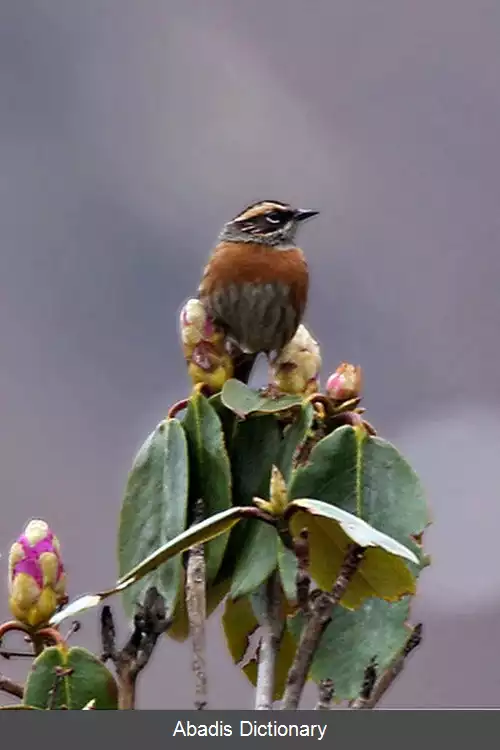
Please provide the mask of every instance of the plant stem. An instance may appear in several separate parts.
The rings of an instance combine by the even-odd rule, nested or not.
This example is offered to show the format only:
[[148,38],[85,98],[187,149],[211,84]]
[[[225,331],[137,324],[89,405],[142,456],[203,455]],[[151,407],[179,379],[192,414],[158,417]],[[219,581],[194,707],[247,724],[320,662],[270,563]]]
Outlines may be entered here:
[[8,660],[12,658],[33,658],[33,653],[28,651],[12,651],[0,649],[0,657]]
[[364,549],[355,544],[349,546],[339,573],[331,592],[314,591],[315,596],[311,596],[311,604],[310,613],[302,632],[296,654],[288,675],[281,710],[297,710],[314,656],[320,642],[322,634],[330,621],[334,607],[338,604],[357,569],[364,553]]
[[377,663],[375,658],[373,658],[365,670],[361,692],[357,699],[356,699],[350,703],[350,708],[355,709],[362,709],[368,707],[368,703],[371,699],[378,676],[377,671]]
[[318,689],[318,701],[315,707],[315,710],[331,710],[334,693],[334,684],[332,680],[327,678],[319,682]]
[[24,694],[24,690],[22,685],[1,674],[0,675],[0,690],[15,697],[22,699]]
[[275,676],[276,662],[282,635],[284,623],[281,614],[281,590],[278,576],[275,571],[265,584],[265,613],[261,623],[262,633],[258,658],[258,669],[255,704],[255,710],[272,710],[274,699]]
[[362,695],[350,704],[350,709],[373,709],[378,703],[402,671],[405,665],[407,658],[412,651],[419,646],[422,640],[422,624],[420,623],[414,627],[412,632],[403,650],[397,655],[393,661],[374,684],[371,691],[368,695]]
[[[46,710],[54,710],[57,704],[57,695],[62,682],[64,677],[68,676],[72,674],[74,670],[71,668],[63,668],[55,667],[54,681],[48,693],[47,698],[48,698],[47,703]],[[68,706],[61,706],[61,708],[66,707]]]
[[65,645],[65,640],[58,630],[52,627],[48,627],[36,631],[30,636],[33,649],[35,656],[39,656],[47,646],[48,643],[55,646],[61,646]]
[[110,606],[104,606],[101,612],[101,632],[102,654],[101,659],[104,663],[109,658],[114,662],[117,676],[118,690],[118,710],[134,710],[136,705],[136,685],[138,676],[150,660],[159,637],[167,630],[171,623],[171,619],[166,616],[164,601],[155,587],[151,587],[146,591],[143,605],[138,605],[134,619],[134,629],[129,639],[123,648],[118,652],[115,645],[116,633]]
[[300,533],[294,544],[294,550],[297,560],[296,586],[297,598],[297,603],[300,610],[307,615],[309,612],[309,597],[311,584],[311,580],[309,570],[309,551],[308,530],[304,528]]
[[17,621],[8,621],[0,625],[0,643],[2,642],[4,637],[8,632],[17,631],[21,632],[26,635],[31,636],[31,631],[28,627]]
[[[205,709],[207,704],[206,640],[205,626],[206,616],[206,574],[204,550],[203,545],[198,545],[189,550],[186,574],[186,605],[193,650],[192,667],[195,678],[195,709],[200,710]],[[200,522],[203,518],[203,502],[200,498],[195,506],[194,523]]]

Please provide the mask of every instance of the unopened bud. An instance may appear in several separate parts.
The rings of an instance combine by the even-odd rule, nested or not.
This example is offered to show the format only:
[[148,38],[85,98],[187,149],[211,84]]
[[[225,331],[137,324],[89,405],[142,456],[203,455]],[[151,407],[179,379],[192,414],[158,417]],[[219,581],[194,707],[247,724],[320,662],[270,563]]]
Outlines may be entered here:
[[359,398],[362,387],[362,372],[361,367],[343,362],[337,369],[328,379],[326,386],[327,395],[332,399],[339,402],[344,402],[351,399]]
[[218,331],[209,317],[201,301],[195,298],[187,300],[180,313],[180,335],[183,348],[185,355],[189,357],[194,347],[201,341],[211,341],[214,336],[220,336],[222,332]]
[[183,352],[188,367],[188,371],[194,385],[203,384],[213,393],[220,391],[225,382],[233,376],[233,361],[227,349],[224,331],[213,323],[200,300],[194,298],[187,301],[180,314],[180,335]]
[[300,325],[291,341],[285,346],[272,365],[274,383],[280,391],[293,395],[308,395],[318,390],[319,384],[319,372],[321,365],[321,358],[320,347],[304,325]]
[[11,547],[9,555],[9,606],[15,618],[26,625],[35,628],[47,623],[60,605],[66,600],[66,577],[61,559],[59,541],[43,520],[33,520],[28,523],[23,533]]
[[283,476],[277,467],[273,464],[270,485],[270,499],[275,511],[282,513],[288,504],[288,493],[286,483]]
[[194,385],[202,384],[206,386],[209,391],[216,393],[221,390],[225,382],[232,377],[234,369],[233,362],[229,354],[223,350],[222,351],[208,342],[201,342],[193,351],[191,358],[188,364],[188,371]]
[[273,464],[270,483],[270,500],[265,500],[261,498],[253,497],[254,504],[263,511],[275,517],[281,517],[288,504],[288,492],[286,483],[283,476],[277,467]]

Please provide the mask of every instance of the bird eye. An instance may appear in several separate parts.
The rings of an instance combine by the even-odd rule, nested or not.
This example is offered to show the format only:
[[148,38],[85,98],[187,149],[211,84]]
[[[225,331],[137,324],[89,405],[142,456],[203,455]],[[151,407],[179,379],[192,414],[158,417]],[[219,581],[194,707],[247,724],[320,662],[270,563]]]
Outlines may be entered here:
[[282,213],[278,211],[273,211],[269,213],[267,213],[265,218],[269,223],[273,224],[277,224],[281,222],[283,218]]

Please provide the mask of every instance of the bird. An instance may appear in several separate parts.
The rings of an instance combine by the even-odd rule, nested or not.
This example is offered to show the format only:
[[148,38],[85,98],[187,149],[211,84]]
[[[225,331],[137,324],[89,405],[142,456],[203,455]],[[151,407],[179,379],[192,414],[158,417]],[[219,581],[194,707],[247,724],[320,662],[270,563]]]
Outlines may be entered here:
[[296,242],[297,233],[305,221],[319,214],[318,210],[293,208],[290,204],[272,200],[262,200],[247,206],[236,216],[224,224],[210,258],[205,268],[198,290],[198,296],[214,323],[223,329],[234,360],[234,377],[247,384],[257,356],[263,352],[271,363],[293,337],[304,316],[309,293],[309,271],[305,255]]

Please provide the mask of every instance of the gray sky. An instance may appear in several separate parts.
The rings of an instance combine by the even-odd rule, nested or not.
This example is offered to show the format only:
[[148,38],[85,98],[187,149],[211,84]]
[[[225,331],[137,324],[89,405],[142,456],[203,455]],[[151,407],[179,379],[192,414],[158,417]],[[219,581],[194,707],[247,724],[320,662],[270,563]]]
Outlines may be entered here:
[[[500,622],[500,568],[495,554],[500,513],[496,460],[500,452],[500,360],[495,344],[500,311],[499,270],[500,4],[485,0],[348,0],[269,0],[251,3],[136,0],[14,0],[0,4],[0,227],[0,339],[2,347],[0,374],[0,481],[3,510],[0,539],[2,554],[30,517],[45,517],[61,537],[73,595],[107,585],[115,578],[116,525],[126,473],[140,441],[188,387],[176,334],[178,307],[195,291],[201,270],[222,222],[253,200],[269,197],[319,209],[322,213],[301,235],[313,277],[307,322],[322,343],[325,376],[343,359],[361,363],[365,371],[368,414],[383,436],[398,443],[426,483],[435,520],[427,541],[435,564],[423,574],[415,614],[426,623],[426,641],[385,703],[394,706],[497,706],[500,700],[499,666],[493,645]],[[190,706],[189,650],[167,641],[142,679],[141,706],[155,708]],[[225,655],[220,626],[211,621],[211,706],[235,708],[250,705],[250,687]],[[78,642],[97,648],[95,617],[87,616]]]

